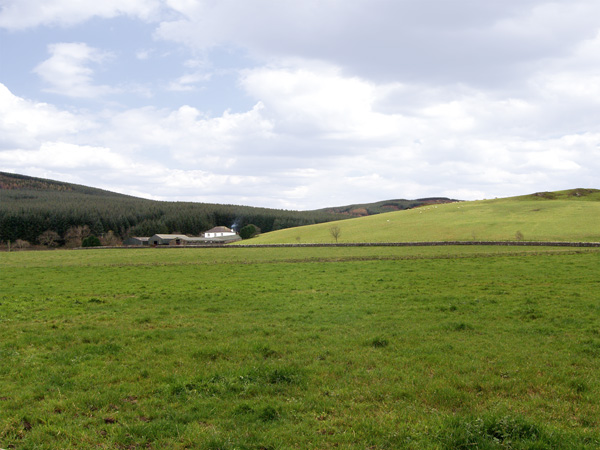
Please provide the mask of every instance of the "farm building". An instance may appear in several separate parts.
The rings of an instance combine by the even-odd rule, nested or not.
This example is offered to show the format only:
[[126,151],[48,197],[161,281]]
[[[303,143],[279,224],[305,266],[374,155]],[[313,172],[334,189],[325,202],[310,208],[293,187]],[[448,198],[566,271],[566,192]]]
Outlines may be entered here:
[[205,237],[202,241],[206,243],[219,244],[223,244],[237,241],[241,240],[241,238],[238,234],[234,233],[233,235],[229,235],[209,238]]
[[128,246],[145,246],[149,245],[149,237],[129,237],[123,241],[123,245]]
[[220,226],[207,231],[200,237],[192,237],[181,234],[156,234],[151,237],[131,237],[124,240],[122,245],[129,246],[175,246],[196,245],[219,244],[223,244],[236,241],[241,239],[236,232],[226,227]]
[[149,245],[181,245],[185,243],[189,238],[189,237],[185,235],[167,234],[156,234],[149,238]]
[[222,226],[217,226],[203,233],[204,238],[212,238],[232,236],[236,236],[238,234],[237,233],[229,228]]
[[[148,239],[148,245],[157,246],[164,246],[168,245],[173,246],[198,245],[215,244],[223,244],[236,241],[242,239],[234,231],[229,234],[212,237],[203,236],[201,237],[191,237],[186,235],[170,234],[156,234],[149,238]],[[132,245],[144,245],[142,244],[129,244]],[[216,227],[219,228],[226,228],[224,227]]]
[[206,242],[206,239],[202,237],[191,237],[187,236],[183,243],[183,245],[187,245],[202,244]]

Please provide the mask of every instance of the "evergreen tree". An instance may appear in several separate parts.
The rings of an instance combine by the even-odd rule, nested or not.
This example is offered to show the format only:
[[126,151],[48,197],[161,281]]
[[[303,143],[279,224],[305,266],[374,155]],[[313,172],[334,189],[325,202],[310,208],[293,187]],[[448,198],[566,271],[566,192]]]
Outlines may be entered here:
[[102,245],[100,239],[94,235],[91,235],[82,240],[82,247],[93,247],[100,246]]
[[249,224],[240,229],[240,230],[239,234],[242,239],[249,239],[255,236],[260,233],[260,229],[254,225],[253,224]]

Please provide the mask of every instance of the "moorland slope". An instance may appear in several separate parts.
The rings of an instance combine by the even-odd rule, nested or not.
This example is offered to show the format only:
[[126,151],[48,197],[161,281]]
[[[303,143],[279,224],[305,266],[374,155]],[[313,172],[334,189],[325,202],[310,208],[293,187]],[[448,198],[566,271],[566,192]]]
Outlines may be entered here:
[[330,231],[333,226],[340,227],[338,241],[342,243],[361,242],[461,241],[485,240],[500,241],[518,240],[537,241],[570,241],[595,242],[600,241],[600,189],[574,189],[565,191],[545,192],[515,197],[434,205],[324,224],[320,224],[267,233],[244,243],[261,244],[331,243],[336,241]]

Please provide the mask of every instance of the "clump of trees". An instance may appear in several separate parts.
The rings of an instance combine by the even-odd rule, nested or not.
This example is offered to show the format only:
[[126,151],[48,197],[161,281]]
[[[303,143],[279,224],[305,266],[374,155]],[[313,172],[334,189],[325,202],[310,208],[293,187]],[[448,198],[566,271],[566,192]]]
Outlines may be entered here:
[[261,233],[260,232],[260,228],[252,224],[249,224],[244,227],[240,229],[239,234],[240,237],[245,240],[245,239],[249,239],[256,236]]
[[12,242],[9,240],[5,242],[0,241],[0,248],[5,249],[9,252],[13,250],[21,250],[26,249],[30,247],[30,243],[26,241],[19,239],[15,240],[17,241]]

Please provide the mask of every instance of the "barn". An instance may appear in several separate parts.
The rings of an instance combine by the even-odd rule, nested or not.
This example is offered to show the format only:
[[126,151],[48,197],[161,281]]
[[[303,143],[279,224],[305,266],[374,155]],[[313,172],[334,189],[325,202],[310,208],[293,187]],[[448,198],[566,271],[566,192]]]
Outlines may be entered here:
[[149,238],[149,245],[181,245],[185,243],[189,239],[187,235],[171,234],[156,234]]
[[128,246],[148,246],[149,244],[149,237],[129,237],[123,241],[123,245]]

